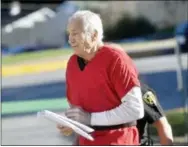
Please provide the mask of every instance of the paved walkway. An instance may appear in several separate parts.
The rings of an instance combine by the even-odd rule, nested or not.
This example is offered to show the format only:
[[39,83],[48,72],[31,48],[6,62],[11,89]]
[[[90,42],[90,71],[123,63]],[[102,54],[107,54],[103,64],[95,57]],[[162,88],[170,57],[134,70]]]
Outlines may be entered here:
[[[36,115],[31,115],[27,116],[15,117],[7,118],[3,118],[2,121],[2,145],[71,145],[74,139],[74,136],[66,137],[61,135],[56,128],[56,124],[46,120],[37,118]],[[186,140],[185,137],[178,137],[174,139],[176,141],[175,145],[183,145],[188,145],[188,143],[186,144]],[[159,139],[156,137],[154,137],[155,143],[157,145],[159,145]]]

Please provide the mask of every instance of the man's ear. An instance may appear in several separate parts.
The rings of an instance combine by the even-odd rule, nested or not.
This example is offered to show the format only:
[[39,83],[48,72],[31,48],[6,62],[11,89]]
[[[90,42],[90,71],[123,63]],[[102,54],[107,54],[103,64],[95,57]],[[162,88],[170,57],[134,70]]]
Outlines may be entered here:
[[96,41],[98,36],[98,32],[95,30],[92,37],[92,41]]

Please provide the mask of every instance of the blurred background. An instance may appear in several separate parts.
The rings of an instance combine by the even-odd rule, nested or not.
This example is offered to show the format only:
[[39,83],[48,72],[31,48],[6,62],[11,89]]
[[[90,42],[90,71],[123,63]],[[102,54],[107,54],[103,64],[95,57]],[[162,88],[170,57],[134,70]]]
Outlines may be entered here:
[[[1,7],[1,25],[2,73],[2,109],[1,114],[2,122],[1,145],[70,145],[75,136],[64,137],[58,132],[55,124],[47,121],[37,119],[36,114],[38,111],[46,109],[60,113],[68,107],[65,97],[65,77],[66,63],[72,52],[67,40],[67,34],[66,27],[69,16],[79,9],[87,9],[99,13],[103,21],[104,29],[104,41],[117,43],[123,46],[125,50],[133,59],[140,73],[142,81],[150,85],[156,91],[159,101],[164,109],[173,130],[176,144],[184,145],[188,143],[188,94],[187,96],[188,79],[188,2],[184,0],[176,1],[73,1],[51,0],[22,0],[18,1],[12,0],[2,0]],[[158,138],[155,129],[152,128],[152,137],[158,145]]]

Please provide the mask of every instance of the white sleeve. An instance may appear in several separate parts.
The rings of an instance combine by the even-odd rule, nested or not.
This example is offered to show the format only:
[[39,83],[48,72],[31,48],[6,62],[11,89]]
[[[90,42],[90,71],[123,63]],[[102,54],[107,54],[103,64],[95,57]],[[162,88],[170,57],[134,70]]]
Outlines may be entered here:
[[141,91],[140,87],[136,87],[135,85],[122,99],[122,104],[115,108],[114,109],[102,112],[98,112],[94,113],[91,114],[91,125],[96,126],[105,126],[116,125],[131,122],[140,119],[144,116],[144,108],[143,104]]

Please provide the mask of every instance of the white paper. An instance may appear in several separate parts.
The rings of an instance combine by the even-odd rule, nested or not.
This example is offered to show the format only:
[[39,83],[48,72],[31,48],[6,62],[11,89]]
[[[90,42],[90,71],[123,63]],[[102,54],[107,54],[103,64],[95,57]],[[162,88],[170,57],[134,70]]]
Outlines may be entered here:
[[58,116],[65,120],[77,126],[88,133],[90,133],[94,131],[94,129],[87,126],[83,124],[68,118],[63,114]]
[[93,132],[94,130],[91,128],[87,126],[76,121],[72,120],[68,118],[64,115],[62,116],[53,112],[46,110],[42,111],[41,111],[37,113],[38,118],[39,117],[43,117],[54,122],[59,124],[63,126],[65,126],[71,128],[78,134],[88,139],[93,141],[94,140],[92,136],[89,133]]

